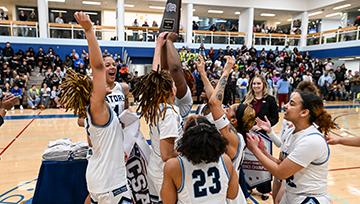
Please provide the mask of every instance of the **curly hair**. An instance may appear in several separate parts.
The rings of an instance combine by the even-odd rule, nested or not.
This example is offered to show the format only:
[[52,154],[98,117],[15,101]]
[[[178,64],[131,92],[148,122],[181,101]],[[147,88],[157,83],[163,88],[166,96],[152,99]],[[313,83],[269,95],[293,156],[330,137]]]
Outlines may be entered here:
[[180,140],[177,143],[177,150],[181,155],[185,157],[195,165],[197,164],[204,163],[218,162],[221,155],[225,153],[228,142],[225,138],[221,136],[220,132],[216,129],[215,125],[209,122],[205,117],[201,116],[190,118],[185,128],[184,133]]
[[172,89],[173,91],[173,80],[169,72],[165,70],[157,71],[152,70],[150,73],[140,77],[138,83],[135,84],[135,88],[133,89],[132,93],[136,101],[140,102],[140,103],[136,111],[140,111],[140,117],[144,117],[147,123],[151,125],[156,125],[160,118],[160,117],[165,118],[166,108],[162,111],[161,110],[160,104],[165,104],[165,108],[167,103],[167,99],[173,94]]
[[310,122],[313,123],[317,124],[318,126],[319,131],[327,135],[330,130],[330,129],[334,129],[336,126],[332,119],[330,114],[325,111],[323,102],[322,98],[318,96],[313,93],[304,91],[297,91],[300,95],[302,99],[302,105],[304,109],[308,109],[310,113]]
[[59,98],[60,98],[59,102],[63,105],[66,111],[73,110],[74,114],[78,114],[81,117],[86,117],[86,108],[90,103],[90,99],[91,93],[93,88],[92,81],[89,76],[77,73],[72,69],[68,69],[64,80],[60,86],[60,90],[61,90]]

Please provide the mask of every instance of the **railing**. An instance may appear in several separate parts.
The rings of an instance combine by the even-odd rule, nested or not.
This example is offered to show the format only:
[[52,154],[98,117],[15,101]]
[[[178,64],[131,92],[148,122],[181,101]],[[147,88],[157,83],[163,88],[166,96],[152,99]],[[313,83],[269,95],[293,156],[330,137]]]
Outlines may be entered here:
[[299,46],[300,44],[301,35],[289,34],[269,33],[270,34],[264,33],[254,33],[253,42],[254,45],[258,45],[275,46],[287,46],[285,45],[294,46]]
[[329,30],[312,34],[308,34],[307,39],[307,45],[309,46],[313,45],[317,45],[333,43],[337,43],[342,42],[359,40],[360,38],[360,26],[358,27],[349,27],[337,29]]
[[[49,23],[48,26],[48,36],[51,38],[58,38],[77,39],[85,39],[85,35],[81,26],[77,24],[67,24]],[[113,26],[96,26],[98,25],[94,26],[95,33],[97,37],[98,40],[115,40],[116,38],[116,28]]]
[[29,37],[38,37],[38,24],[37,22],[25,21],[14,21],[4,20],[0,20],[0,35],[5,36],[10,36]]
[[[129,26],[125,26],[125,41],[137,41],[150,42],[154,42],[159,32],[159,28],[157,27],[147,27]],[[185,40],[185,32],[182,30],[180,30],[179,33],[179,37],[178,42],[184,42]]]
[[229,44],[227,45],[234,44],[244,44],[245,40],[245,33],[243,32],[226,32],[220,31],[216,32],[201,30],[194,30],[193,33],[193,37],[192,42],[194,43],[219,44]]

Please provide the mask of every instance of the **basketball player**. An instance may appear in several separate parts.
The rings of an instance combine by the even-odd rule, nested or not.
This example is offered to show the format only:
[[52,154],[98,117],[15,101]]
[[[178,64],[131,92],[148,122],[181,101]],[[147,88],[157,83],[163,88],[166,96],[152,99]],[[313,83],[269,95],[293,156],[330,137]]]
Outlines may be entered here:
[[[231,159],[235,170],[239,176],[240,164],[243,158],[243,151],[245,147],[245,143],[244,139],[242,135],[238,133],[236,129],[238,129],[245,133],[255,124],[255,114],[254,110],[250,107],[246,107],[236,104],[224,109],[222,103],[224,95],[224,91],[227,81],[229,75],[234,64],[234,59],[229,56],[226,57],[227,61],[224,70],[223,74],[220,79],[214,91],[211,84],[206,75],[205,69],[205,65],[203,57],[199,55],[199,62],[196,63],[204,85],[206,95],[209,99],[208,108],[211,112],[211,117],[208,113],[205,117],[209,118],[213,122],[224,137],[229,143],[227,148],[226,153]],[[228,200],[228,203],[234,204],[239,203],[246,203],[245,197],[243,193],[240,188],[237,198],[233,200]],[[244,114],[248,120],[244,121],[243,119]],[[253,110],[252,115],[250,109]],[[247,109],[246,114],[245,114],[245,109]],[[203,112],[207,114],[207,111]],[[249,127],[248,129],[243,127]],[[234,125],[236,128],[235,130]]]
[[281,147],[281,153],[283,156],[284,160],[277,163],[264,154],[263,148],[258,137],[249,134],[247,138],[247,146],[254,154],[266,169],[268,169],[277,179],[286,179],[285,192],[280,202],[281,204],[298,203],[304,204],[317,203],[326,204],[331,202],[327,194],[327,184],[328,162],[330,151],[322,132],[326,135],[330,129],[335,127],[330,115],[324,109],[322,99],[314,93],[296,90],[291,96],[290,101],[286,104],[284,118],[294,125],[294,130],[290,136],[286,137]]
[[180,155],[176,158],[169,159],[166,163],[164,169],[164,180],[161,193],[164,204],[215,204],[226,203],[226,198],[235,199],[237,195],[239,187],[237,181],[238,177],[229,157],[225,153],[227,146],[227,141],[218,131],[215,126],[202,116],[190,116],[187,120],[182,138],[178,142],[177,150]]
[[91,203],[131,203],[131,196],[127,184],[126,171],[124,157],[122,128],[114,112],[104,99],[107,93],[107,85],[106,76],[109,75],[111,76],[112,70],[107,69],[102,58],[101,50],[97,42],[95,34],[93,30],[92,23],[88,15],[82,12],[77,12],[73,15],[77,21],[83,28],[87,39],[90,57],[90,63],[93,75],[93,90],[91,94],[89,107],[87,109],[87,117],[85,121],[85,125],[88,136],[92,144],[93,154],[88,160],[86,175],[87,184],[91,200]]
[[[149,188],[151,199],[154,203],[161,202],[160,191],[163,180],[163,166],[166,161],[177,156],[178,154],[175,149],[175,140],[182,135],[182,118],[180,114],[181,112],[175,104],[175,98],[177,94],[177,89],[170,73],[166,70],[158,70],[161,57],[163,55],[162,48],[166,42],[165,38],[167,33],[161,33],[157,39],[153,62],[153,71],[149,74],[149,78],[153,77],[154,81],[158,81],[158,87],[155,93],[151,93],[151,98],[145,98],[144,92],[150,92],[142,89],[140,86],[135,88],[133,94],[143,94],[138,98],[147,102],[145,103],[140,103],[139,107],[143,104],[151,104],[155,107],[161,107],[144,116],[149,118],[149,125],[152,151],[149,162],[148,169]],[[165,99],[159,104],[154,104],[154,101],[160,101],[161,99]],[[151,85],[147,85],[143,88],[151,88]],[[165,94],[162,96],[159,95],[155,96],[156,93]],[[149,80],[142,83],[145,84],[153,80]],[[150,110],[147,107],[145,110]],[[159,118],[155,116],[160,115]]]
[[339,144],[343,145],[348,146],[360,147],[360,137],[342,137],[330,134],[330,135],[327,136],[327,140],[328,144],[333,145]]

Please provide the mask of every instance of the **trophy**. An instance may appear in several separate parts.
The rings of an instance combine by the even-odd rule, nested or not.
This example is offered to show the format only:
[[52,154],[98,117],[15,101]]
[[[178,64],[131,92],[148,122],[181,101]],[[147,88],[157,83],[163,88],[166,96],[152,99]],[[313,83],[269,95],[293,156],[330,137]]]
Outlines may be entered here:
[[179,33],[180,19],[181,0],[167,0],[166,5],[164,12],[164,13],[160,28],[160,33],[165,31]]

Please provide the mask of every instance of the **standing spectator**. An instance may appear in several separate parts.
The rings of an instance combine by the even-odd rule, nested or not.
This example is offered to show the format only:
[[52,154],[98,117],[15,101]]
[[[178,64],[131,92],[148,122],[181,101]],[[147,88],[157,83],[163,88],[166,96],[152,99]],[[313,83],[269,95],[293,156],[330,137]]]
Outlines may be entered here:
[[359,71],[355,71],[355,72],[354,76],[350,79],[351,89],[352,95],[354,100],[355,99],[356,99],[358,94],[360,91],[360,76]]
[[[55,23],[60,24],[64,24],[64,19],[63,21],[62,15],[60,12],[58,17],[56,17],[55,22]],[[62,30],[54,30],[54,34],[55,38],[61,38],[63,33]]]
[[284,74],[283,73],[280,79],[277,83],[277,93],[279,106],[279,110],[282,111],[283,105],[282,107],[283,103],[285,105],[288,101],[288,97],[290,86],[289,82],[286,75]]
[[156,21],[154,20],[152,24],[152,27],[158,27],[158,25]]
[[193,22],[192,26],[193,30],[198,30],[199,28],[198,24],[194,21]]
[[328,95],[329,87],[332,83],[333,79],[329,76],[328,71],[325,71],[323,75],[320,78],[318,82],[318,84],[320,88],[321,93],[324,99],[327,99]]
[[212,24],[209,29],[210,31],[215,32],[217,31],[217,28],[215,24]]
[[[244,103],[253,107],[256,113],[256,117],[260,118],[261,120],[265,120],[265,116],[269,120],[272,126],[277,125],[279,118],[278,107],[274,97],[268,94],[268,86],[266,80],[262,76],[256,75],[251,81],[249,85],[249,92],[246,96]],[[256,188],[262,195],[262,199],[264,200],[268,199],[268,195],[271,191],[271,181],[270,181],[259,184]],[[262,134],[267,134],[266,131],[262,131]],[[242,190],[245,192],[245,189]]]
[[[20,103],[19,104],[20,110],[23,110],[23,105],[22,107],[23,99],[23,93],[21,88],[19,88],[19,87],[16,83],[12,89],[11,88],[11,93],[18,98]],[[12,109],[13,110],[15,109],[15,105]]]
[[236,84],[238,89],[238,94],[241,102],[242,101],[245,97],[247,93],[247,88],[249,83],[248,79],[244,73],[243,73],[239,79],[238,79]]
[[200,104],[201,104],[200,97],[203,90],[203,86],[204,87],[202,80],[201,81],[201,77],[199,72],[196,67],[192,73],[194,80],[195,78],[196,93],[197,103]]
[[6,62],[10,62],[10,61],[14,55],[14,51],[12,47],[11,46],[10,42],[6,42],[5,48],[3,49],[3,53],[4,59]]
[[[28,19],[28,18],[23,10],[20,10],[19,16],[18,20],[19,18],[19,21],[27,21]],[[27,36],[27,32],[28,32],[27,28],[22,27],[21,29],[20,27],[20,33],[18,33],[19,36],[23,36],[23,37]]]
[[30,89],[29,89],[27,94],[28,98],[27,100],[28,104],[28,106],[32,108],[32,109],[36,109],[38,106],[40,102],[40,94],[39,89],[37,89],[35,84],[34,83]]
[[357,16],[355,21],[354,22],[354,26],[360,26],[360,16]]

